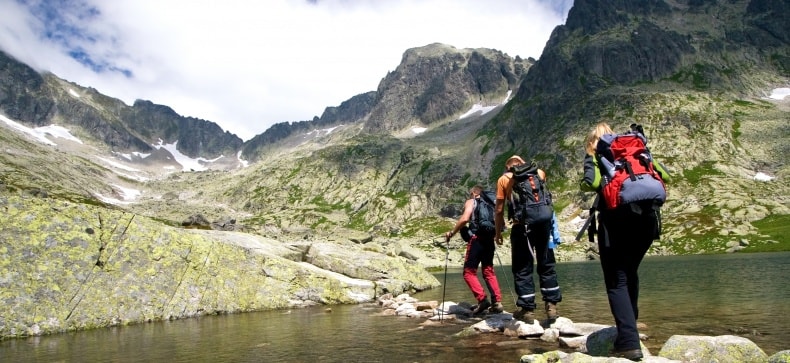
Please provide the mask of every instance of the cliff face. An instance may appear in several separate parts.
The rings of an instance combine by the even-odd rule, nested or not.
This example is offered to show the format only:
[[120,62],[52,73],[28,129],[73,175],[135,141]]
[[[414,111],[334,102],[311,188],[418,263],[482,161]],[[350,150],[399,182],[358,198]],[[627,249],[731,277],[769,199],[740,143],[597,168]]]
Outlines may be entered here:
[[496,50],[484,49],[459,49],[439,43],[407,50],[396,70],[387,74],[380,83],[377,90],[355,96],[335,107],[327,107],[321,116],[308,121],[285,122],[276,124],[261,134],[246,142],[243,148],[243,155],[250,160],[258,160],[284,140],[303,136],[308,133],[340,126],[347,127],[361,123],[363,133],[385,133],[398,134],[411,127],[435,126],[452,120],[467,111],[475,104],[489,106],[501,104],[512,90],[516,90],[532,62],[516,58],[512,58]]
[[44,124],[52,116],[54,103],[45,90],[45,82],[44,77],[31,68],[17,61],[0,50],[0,109],[10,118],[28,121],[36,125]]
[[[764,92],[768,84],[782,82],[777,76],[788,77],[787,3],[779,1],[694,1],[672,2],[657,0],[633,2],[616,1],[578,0],[570,11],[566,24],[555,29],[540,59],[528,74],[515,97],[512,116],[503,121],[500,130],[529,128],[541,131],[551,130],[553,125],[604,114],[619,94],[633,93],[624,88],[640,90],[652,87],[656,93],[668,90],[686,90],[710,93],[753,94]],[[590,102],[581,114],[578,107],[566,107],[570,103]]]
[[235,135],[221,129],[216,123],[191,117],[182,117],[166,106],[153,104],[152,102],[139,100],[130,108],[122,108],[121,118],[128,127],[144,139],[156,143],[157,138],[168,144],[178,141],[177,148],[184,154],[193,158],[204,157],[216,157],[220,155],[233,156],[241,148],[242,140]]
[[427,126],[461,114],[475,104],[493,105],[501,103],[508,91],[517,88],[523,76],[531,64],[519,58],[514,59],[494,50],[484,49],[465,49],[459,50],[443,44],[433,44],[423,47],[410,49],[405,52],[400,65],[379,83],[376,105],[365,122],[365,129],[371,133],[399,131],[409,126]]

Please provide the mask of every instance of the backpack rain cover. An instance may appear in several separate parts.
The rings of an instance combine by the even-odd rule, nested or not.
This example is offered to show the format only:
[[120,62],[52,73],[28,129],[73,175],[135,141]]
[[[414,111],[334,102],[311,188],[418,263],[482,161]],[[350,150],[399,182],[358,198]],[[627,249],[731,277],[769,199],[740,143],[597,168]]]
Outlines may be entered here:
[[641,133],[630,132],[622,134],[604,134],[598,142],[596,152],[599,159],[599,165],[605,183],[602,188],[602,195],[608,209],[614,209],[622,205],[635,202],[652,201],[655,205],[662,206],[666,198],[666,190],[662,179],[654,167],[652,156],[646,146],[646,139]]

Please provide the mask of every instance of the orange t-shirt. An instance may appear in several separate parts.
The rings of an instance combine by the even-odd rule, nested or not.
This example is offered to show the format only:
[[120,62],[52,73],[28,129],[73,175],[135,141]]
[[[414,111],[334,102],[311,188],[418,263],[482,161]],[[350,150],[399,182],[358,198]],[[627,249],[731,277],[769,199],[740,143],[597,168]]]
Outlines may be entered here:
[[496,195],[496,199],[501,199],[506,201],[510,199],[514,182],[513,176],[512,172],[506,172],[498,178],[497,182]]
[[[506,201],[506,202],[510,200],[512,193],[513,187],[515,183],[512,172],[506,172],[498,178],[497,182],[496,197],[497,201],[501,199]],[[545,173],[542,169],[538,169],[537,172],[538,176],[541,180],[545,182]]]

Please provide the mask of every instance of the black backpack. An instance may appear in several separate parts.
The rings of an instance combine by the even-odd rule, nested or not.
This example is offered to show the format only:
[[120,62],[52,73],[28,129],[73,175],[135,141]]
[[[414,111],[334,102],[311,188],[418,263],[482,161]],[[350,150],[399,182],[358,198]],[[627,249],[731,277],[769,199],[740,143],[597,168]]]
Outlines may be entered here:
[[510,200],[508,201],[509,213],[510,218],[524,224],[537,224],[547,222],[551,220],[554,212],[551,198],[551,194],[544,182],[538,175],[538,170],[537,166],[534,162],[530,164],[521,164],[510,168],[509,170],[513,175],[515,182]]
[[493,238],[495,235],[495,194],[491,191],[483,191],[478,198],[474,199],[475,205],[470,223],[470,232],[480,238]]

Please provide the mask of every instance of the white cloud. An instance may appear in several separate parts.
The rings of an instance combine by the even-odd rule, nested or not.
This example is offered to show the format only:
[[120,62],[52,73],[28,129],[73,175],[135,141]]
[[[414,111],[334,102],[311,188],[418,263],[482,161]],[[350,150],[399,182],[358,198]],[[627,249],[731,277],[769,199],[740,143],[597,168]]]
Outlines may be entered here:
[[[133,0],[56,2],[82,6],[81,11],[59,7],[54,13],[69,20],[68,26],[57,28],[55,34],[63,37],[43,37],[47,24],[58,23],[49,18],[35,17],[36,9],[53,5],[46,1],[29,1],[27,7],[14,0],[0,0],[0,48],[40,70],[48,70],[60,77],[132,104],[137,98],[172,107],[178,114],[210,120],[247,140],[277,122],[308,120],[321,115],[325,107],[336,106],[355,95],[376,89],[380,80],[398,65],[405,50],[439,41],[460,48],[494,48],[514,56],[538,58],[552,30],[564,21],[572,0],[455,0],[395,0],[391,1],[351,0],[306,1],[284,0],[251,1]],[[80,48],[93,62],[93,69],[73,59],[66,53]],[[127,70],[131,77],[111,69]]]

